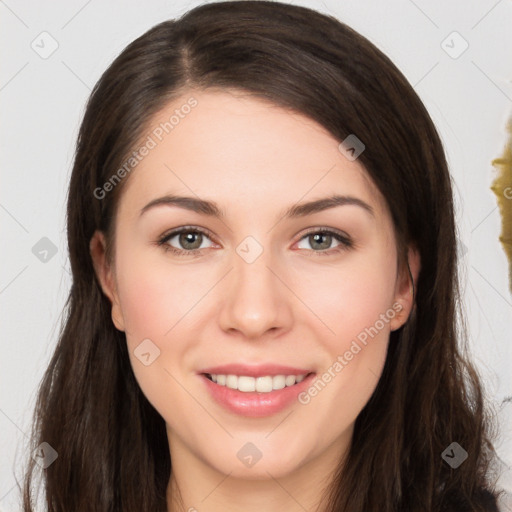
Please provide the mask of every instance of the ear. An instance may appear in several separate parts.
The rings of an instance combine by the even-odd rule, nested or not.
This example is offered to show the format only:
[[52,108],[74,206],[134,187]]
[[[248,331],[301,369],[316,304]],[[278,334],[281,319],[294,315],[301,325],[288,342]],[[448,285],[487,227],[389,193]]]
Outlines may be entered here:
[[102,231],[96,230],[90,241],[90,253],[97,278],[105,295],[109,298],[112,306],[111,313],[112,320],[116,328],[121,331],[125,331],[124,321],[117,292],[114,274],[107,261],[105,252],[106,246],[105,238]]
[[[408,250],[408,259],[409,269],[405,264],[397,278],[395,289],[394,304],[393,309],[398,312],[390,322],[391,330],[393,331],[398,329],[405,324],[415,306],[415,302],[413,294],[413,289],[415,295],[417,287],[417,282],[421,266],[419,251],[414,247],[410,246]],[[411,283],[411,274],[413,281]]]

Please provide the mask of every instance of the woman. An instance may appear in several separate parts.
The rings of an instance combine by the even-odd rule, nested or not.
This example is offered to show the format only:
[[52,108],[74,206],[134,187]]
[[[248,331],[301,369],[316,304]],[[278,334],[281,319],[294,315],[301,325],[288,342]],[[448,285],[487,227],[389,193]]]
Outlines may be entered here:
[[[35,447],[44,444],[43,456],[56,452],[42,467],[49,511],[307,510],[357,512],[498,511],[490,470],[494,455],[478,375],[462,354],[463,333],[456,331],[457,298],[456,242],[450,177],[442,145],[428,113],[406,79],[374,45],[339,21],[309,9],[275,2],[244,1],[215,3],[195,8],[180,19],[159,24],[130,44],[106,71],[92,92],[79,134],[68,199],[68,240],[73,280],[65,325],[40,390],[35,423]],[[25,483],[25,512],[30,508],[33,461]]]

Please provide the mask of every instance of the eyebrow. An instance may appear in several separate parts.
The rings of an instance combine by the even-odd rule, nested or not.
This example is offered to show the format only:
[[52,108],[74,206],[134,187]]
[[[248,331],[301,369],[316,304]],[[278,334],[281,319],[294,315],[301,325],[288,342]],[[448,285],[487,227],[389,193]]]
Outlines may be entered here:
[[[344,195],[332,195],[332,196],[294,205],[288,208],[281,214],[280,218],[293,218],[306,216],[321,212],[338,206],[351,205],[359,206],[373,217],[375,217],[374,209],[368,204],[362,200],[356,197]],[[225,213],[215,202],[198,198],[183,196],[171,195],[167,195],[162,197],[154,199],[141,209],[139,217],[152,208],[159,206],[175,206],[204,215],[220,219],[226,219]]]

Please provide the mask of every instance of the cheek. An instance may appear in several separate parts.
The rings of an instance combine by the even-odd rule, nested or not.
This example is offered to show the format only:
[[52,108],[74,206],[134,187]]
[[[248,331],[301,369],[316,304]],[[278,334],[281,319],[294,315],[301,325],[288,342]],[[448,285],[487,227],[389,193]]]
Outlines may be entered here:
[[307,404],[308,416],[316,418],[315,425],[323,430],[325,440],[333,441],[343,432],[350,428],[376,388],[385,363],[389,338],[390,322],[395,313],[389,304],[389,293],[385,293],[378,287],[379,281],[351,281],[348,275],[346,280],[338,283],[338,292],[335,296],[336,304],[325,302],[323,321],[334,331],[334,335],[328,331],[319,339],[325,352],[324,363],[311,386],[300,399],[302,404]]
[[[172,266],[162,258],[157,262],[136,250],[132,250],[129,256],[119,258],[117,262],[119,299],[123,316],[128,350],[132,368],[137,381],[144,394],[151,404],[165,417],[169,411],[176,410],[186,412],[190,404],[189,397],[180,386],[176,362],[186,363],[187,354],[201,337],[190,336],[198,319],[194,316],[194,307],[201,308],[201,299],[211,287],[212,277],[197,269],[187,269],[183,266]],[[149,351],[151,363],[146,366],[140,356]],[[143,352],[139,347],[146,347]]]
[[391,321],[396,313],[392,307],[395,281],[396,261],[393,251],[377,250],[361,254],[354,254],[335,269],[331,267],[329,272],[309,273],[308,284],[303,290],[307,295],[311,309],[328,327],[318,339],[326,353],[325,364],[317,377],[318,383],[311,391],[310,398],[318,396],[315,407],[315,414],[319,414],[327,424],[332,424],[331,435],[348,426],[355,419],[370,397],[378,382],[386,357]]
[[[366,328],[375,324],[392,306],[394,292],[395,274],[395,263],[392,254],[374,252],[362,255],[354,254],[335,267],[311,267],[308,272],[303,273],[301,288],[300,294],[307,298],[307,304],[313,313],[321,319],[333,332],[326,330],[324,338],[335,348],[342,348],[362,331]],[[385,331],[390,328],[386,325]]]
[[192,264],[190,268],[182,265],[170,265],[163,256],[157,259],[150,258],[142,252],[133,251],[129,257],[121,258],[118,262],[118,269],[119,297],[128,339],[132,343],[139,339],[152,338],[163,341],[170,338],[173,330],[181,330],[193,316],[192,311],[211,287],[213,275],[204,268]]

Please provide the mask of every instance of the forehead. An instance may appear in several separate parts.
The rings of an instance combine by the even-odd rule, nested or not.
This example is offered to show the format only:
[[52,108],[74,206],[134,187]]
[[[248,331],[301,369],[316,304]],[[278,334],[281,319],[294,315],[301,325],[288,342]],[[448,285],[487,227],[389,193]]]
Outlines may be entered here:
[[384,200],[364,168],[357,160],[351,162],[339,150],[339,142],[321,125],[305,116],[243,92],[234,90],[209,90],[205,91],[190,91],[165,105],[148,123],[140,142],[151,147],[130,174],[121,198],[120,210],[139,211],[148,201],[167,193],[184,193],[212,199],[219,203],[254,211],[258,207],[281,209],[284,204],[288,205],[337,193],[354,195],[371,204],[378,213],[385,213],[387,208]]

